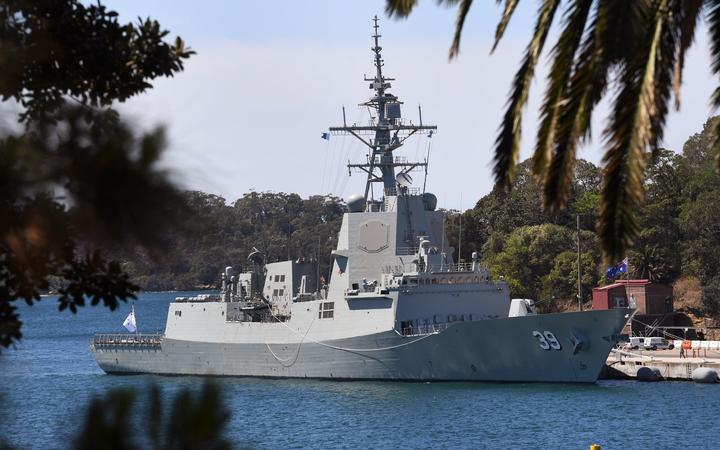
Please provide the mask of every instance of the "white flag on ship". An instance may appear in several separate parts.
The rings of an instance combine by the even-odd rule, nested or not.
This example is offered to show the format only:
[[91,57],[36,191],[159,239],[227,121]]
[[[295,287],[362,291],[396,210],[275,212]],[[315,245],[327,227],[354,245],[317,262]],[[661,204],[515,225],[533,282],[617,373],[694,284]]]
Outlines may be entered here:
[[134,309],[134,304],[131,309],[131,311],[123,323],[123,326],[130,332],[136,332],[137,329],[135,316]]

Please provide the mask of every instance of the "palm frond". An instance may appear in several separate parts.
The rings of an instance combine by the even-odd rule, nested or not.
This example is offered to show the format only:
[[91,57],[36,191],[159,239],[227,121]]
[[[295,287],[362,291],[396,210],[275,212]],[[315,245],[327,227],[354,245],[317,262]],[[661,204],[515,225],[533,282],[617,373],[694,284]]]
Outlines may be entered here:
[[[506,29],[519,1],[520,0],[505,0],[505,4],[503,12],[501,19],[496,28],[495,40],[492,48],[490,53],[494,52],[503,36]],[[498,0],[499,4],[500,0]]]
[[553,63],[548,77],[547,88],[545,99],[540,111],[540,125],[538,129],[537,141],[533,159],[533,172],[536,178],[542,178],[547,168],[547,164],[550,159],[561,106],[561,101],[573,72],[574,59],[580,45],[590,10],[594,0],[580,0],[570,5],[565,13],[563,30],[552,52]]
[[535,68],[541,54],[555,14],[561,0],[544,0],[540,8],[533,36],[526,50],[523,61],[514,79],[513,86],[506,110],[495,145],[495,158],[494,169],[496,182],[502,186],[509,187],[514,177],[514,171],[519,155],[519,150],[521,135],[521,129],[522,111],[527,101],[529,91]]
[[675,109],[679,111],[681,100],[680,89],[682,82],[682,74],[684,67],[685,59],[685,55],[694,41],[694,37],[697,24],[700,19],[703,6],[705,0],[686,0],[680,3],[681,11],[680,27],[679,28],[680,38],[677,50],[677,57],[673,79],[673,88],[675,99]]
[[608,75],[617,57],[612,51],[618,30],[624,26],[618,19],[626,14],[627,3],[623,0],[601,0],[595,9],[594,14],[574,65],[573,75],[560,103],[560,114],[553,146],[553,158],[544,176],[544,205],[547,210],[553,211],[563,209],[569,190],[569,182],[572,178],[573,164],[579,143],[590,135],[591,121],[593,110],[605,94],[608,83]]
[[[706,2],[708,10],[707,17],[708,29],[710,34],[711,44],[711,69],[716,75],[720,73],[720,0],[709,0]],[[717,126],[717,130],[714,147],[716,151],[717,170],[720,172],[720,122]],[[712,104],[716,108],[720,106],[720,87],[718,87],[711,99]]]
[[654,86],[655,90],[654,98],[656,102],[655,107],[656,112],[651,121],[651,136],[649,144],[654,156],[657,156],[664,132],[664,126],[669,108],[669,100],[673,93],[673,86],[679,53],[685,10],[685,0],[668,0],[666,17],[664,21],[657,49]]
[[410,14],[415,6],[417,6],[418,0],[386,0],[385,13],[390,17],[397,16],[395,17],[406,18]]
[[453,60],[452,59],[458,55],[459,51],[461,36],[466,17],[473,2],[473,0],[461,0],[459,6],[455,32],[452,44],[449,53],[449,59]]
[[653,17],[648,20],[652,25],[642,53],[629,57],[620,71],[620,90],[614,102],[613,113],[606,131],[609,146],[604,157],[605,169],[602,190],[602,198],[598,229],[606,261],[616,260],[624,255],[638,233],[638,226],[635,215],[644,195],[642,178],[646,159],[646,150],[653,140],[653,131],[658,120],[657,106],[660,100],[655,97],[665,93],[656,89],[658,61],[665,56],[662,48],[664,33],[668,34],[669,0],[659,0],[655,5]]

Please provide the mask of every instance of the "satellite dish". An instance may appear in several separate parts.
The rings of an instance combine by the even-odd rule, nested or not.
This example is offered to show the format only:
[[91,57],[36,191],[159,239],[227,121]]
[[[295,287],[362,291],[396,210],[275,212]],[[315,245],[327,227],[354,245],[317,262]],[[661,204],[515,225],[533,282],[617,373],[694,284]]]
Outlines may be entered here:
[[399,186],[404,188],[408,187],[412,185],[412,178],[408,173],[402,172],[396,176],[396,181]]

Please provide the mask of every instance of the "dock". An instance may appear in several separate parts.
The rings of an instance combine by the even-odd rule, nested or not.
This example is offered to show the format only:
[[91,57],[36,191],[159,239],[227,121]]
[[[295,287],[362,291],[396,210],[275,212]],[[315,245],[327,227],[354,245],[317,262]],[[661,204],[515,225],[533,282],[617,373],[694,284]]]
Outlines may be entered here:
[[693,371],[699,368],[704,368],[713,370],[720,375],[720,351],[701,348],[696,350],[686,350],[686,356],[680,357],[680,349],[666,350],[632,350],[612,349],[608,357],[605,368],[601,377],[605,379],[643,379],[642,375],[638,377],[638,371],[645,367],[649,368],[663,380],[678,380],[693,381]]

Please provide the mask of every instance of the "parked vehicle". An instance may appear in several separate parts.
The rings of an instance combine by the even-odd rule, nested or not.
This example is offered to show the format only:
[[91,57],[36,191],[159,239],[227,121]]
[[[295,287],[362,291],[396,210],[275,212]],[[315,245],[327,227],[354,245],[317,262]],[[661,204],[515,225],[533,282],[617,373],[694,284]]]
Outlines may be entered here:
[[674,347],[673,343],[663,338],[659,337],[646,337],[644,340],[644,348],[647,350],[668,349],[672,350]]
[[644,337],[629,337],[628,340],[623,343],[622,348],[627,350],[631,349],[633,350],[637,350],[644,346]]

